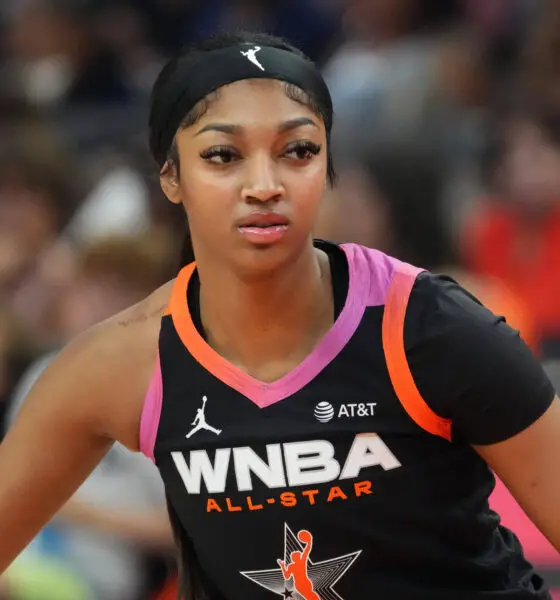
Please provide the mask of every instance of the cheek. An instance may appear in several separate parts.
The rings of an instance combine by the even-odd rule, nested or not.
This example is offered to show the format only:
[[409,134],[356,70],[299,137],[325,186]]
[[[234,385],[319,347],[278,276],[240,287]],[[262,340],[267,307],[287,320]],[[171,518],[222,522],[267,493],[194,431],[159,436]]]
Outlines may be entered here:
[[298,213],[308,215],[310,219],[315,219],[326,191],[326,168],[322,165],[317,164],[317,166],[311,165],[300,171],[293,172],[285,179],[286,195]]
[[182,203],[191,221],[202,220],[215,220],[226,214],[228,207],[232,209],[239,200],[239,188],[236,176],[233,172],[228,173],[224,171],[220,172],[198,167],[187,169],[181,169],[181,178],[180,182]]

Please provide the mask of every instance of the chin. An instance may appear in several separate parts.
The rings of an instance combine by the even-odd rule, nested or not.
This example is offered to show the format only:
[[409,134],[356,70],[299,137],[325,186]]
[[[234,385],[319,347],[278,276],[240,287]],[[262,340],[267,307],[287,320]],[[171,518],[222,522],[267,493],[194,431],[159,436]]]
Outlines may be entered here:
[[239,275],[245,278],[260,278],[265,276],[269,276],[293,264],[302,251],[298,248],[288,247],[283,244],[273,246],[267,247],[256,247],[245,249],[237,254],[233,268]]

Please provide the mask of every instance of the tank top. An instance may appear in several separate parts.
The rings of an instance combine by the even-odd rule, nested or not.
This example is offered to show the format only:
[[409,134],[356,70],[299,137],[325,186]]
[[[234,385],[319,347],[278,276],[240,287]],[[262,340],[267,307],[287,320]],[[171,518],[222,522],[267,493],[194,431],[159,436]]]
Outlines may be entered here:
[[316,241],[332,261],[336,322],[303,363],[274,383],[259,382],[223,359],[203,339],[196,301],[186,302],[196,287],[196,264],[187,265],[178,275],[160,332],[158,364],[143,412],[140,435],[142,451],[155,462],[165,483],[173,526],[180,545],[184,598],[219,600],[288,598],[296,600],[347,600],[371,598],[386,600],[522,600],[550,598],[541,581],[524,559],[516,537],[502,527],[487,502],[496,481],[490,469],[469,445],[452,440],[452,422],[435,414],[419,393],[407,364],[403,335],[408,297],[421,270],[378,252],[355,244],[337,245]]

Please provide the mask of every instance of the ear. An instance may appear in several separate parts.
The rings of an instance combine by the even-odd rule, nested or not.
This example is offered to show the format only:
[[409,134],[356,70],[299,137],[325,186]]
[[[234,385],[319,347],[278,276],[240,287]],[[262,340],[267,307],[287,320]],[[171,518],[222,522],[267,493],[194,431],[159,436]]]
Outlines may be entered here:
[[182,204],[182,200],[181,191],[179,183],[179,176],[176,167],[167,163],[160,173],[160,185],[165,195],[169,201],[175,204]]

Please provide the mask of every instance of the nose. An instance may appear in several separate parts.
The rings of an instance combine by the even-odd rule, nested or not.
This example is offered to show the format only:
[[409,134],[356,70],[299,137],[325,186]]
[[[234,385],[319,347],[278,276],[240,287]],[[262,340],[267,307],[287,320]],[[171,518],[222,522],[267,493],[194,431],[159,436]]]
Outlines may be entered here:
[[278,168],[273,159],[268,156],[259,156],[247,161],[246,181],[243,188],[242,195],[243,199],[248,202],[254,201],[263,202],[267,202],[280,199],[285,195],[285,189],[279,178]]

